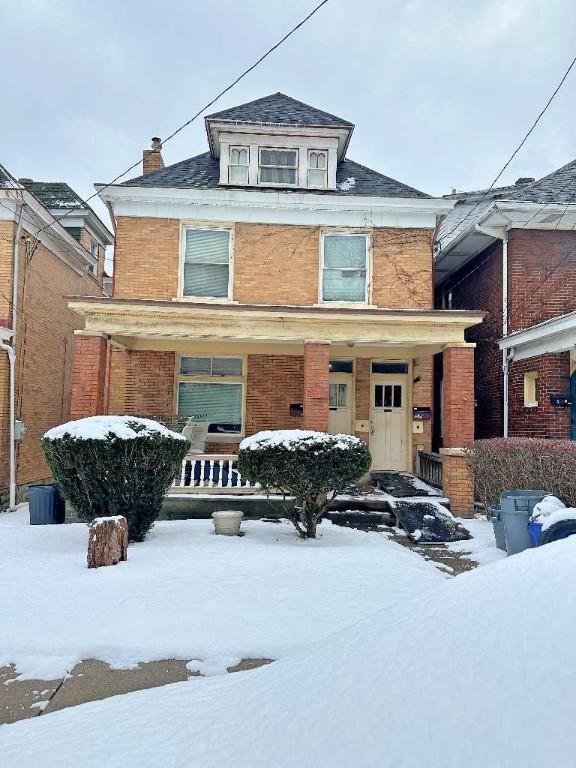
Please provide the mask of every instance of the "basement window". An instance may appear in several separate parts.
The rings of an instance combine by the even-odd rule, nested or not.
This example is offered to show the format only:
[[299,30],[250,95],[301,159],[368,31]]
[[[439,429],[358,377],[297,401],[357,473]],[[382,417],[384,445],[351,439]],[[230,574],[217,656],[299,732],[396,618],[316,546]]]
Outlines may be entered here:
[[533,408],[538,406],[538,372],[528,372],[524,374],[523,382],[524,384],[524,407],[529,408]]

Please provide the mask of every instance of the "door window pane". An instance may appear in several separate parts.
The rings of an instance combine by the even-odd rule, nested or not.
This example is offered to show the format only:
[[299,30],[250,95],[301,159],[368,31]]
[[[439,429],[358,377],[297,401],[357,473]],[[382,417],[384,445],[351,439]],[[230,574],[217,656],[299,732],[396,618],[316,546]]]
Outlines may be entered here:
[[185,243],[183,289],[183,296],[209,297],[213,298],[228,297],[229,279],[229,260],[230,232],[226,230],[211,230],[188,228],[185,232]]
[[353,373],[353,360],[332,360],[329,364],[330,373]]
[[383,407],[383,385],[375,385],[374,394],[374,404],[376,408]]
[[323,239],[323,266],[322,299],[326,301],[366,302],[367,277],[367,239],[365,235],[325,235]]
[[402,389],[401,385],[394,385],[393,400],[393,406],[398,408],[402,407]]
[[388,384],[384,385],[384,400],[383,405],[388,408],[392,406],[392,386]]
[[347,407],[347,383],[338,383],[338,407]]
[[336,408],[338,404],[338,385],[334,383],[330,383],[329,388],[329,408]]
[[372,373],[393,374],[404,374],[408,373],[408,363],[399,363],[395,362],[391,363],[379,362],[372,362]]

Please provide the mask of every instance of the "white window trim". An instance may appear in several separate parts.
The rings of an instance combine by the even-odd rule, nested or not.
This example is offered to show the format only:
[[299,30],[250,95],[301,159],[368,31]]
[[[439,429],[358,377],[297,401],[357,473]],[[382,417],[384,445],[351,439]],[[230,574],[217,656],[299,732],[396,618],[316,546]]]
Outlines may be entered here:
[[[537,371],[530,371],[523,374],[523,408],[537,408],[539,404],[538,401],[538,387],[539,375]],[[528,389],[533,389],[534,398],[532,399],[527,395],[531,394]]]
[[[306,184],[307,188],[314,189],[328,189],[328,173],[329,153],[328,149],[313,148],[309,148],[307,153]],[[326,182],[322,185],[316,185],[310,184],[310,170],[322,170],[320,169],[310,169],[310,155],[314,153],[319,154],[324,154],[326,165],[324,170]]]
[[[320,263],[318,287],[318,306],[352,307],[352,308],[360,306],[370,308],[375,306],[372,303],[372,239],[371,232],[364,230],[322,230],[320,236]],[[329,300],[323,298],[324,247],[324,237],[333,235],[342,236],[363,235],[366,239],[366,273],[365,300],[356,302]]]
[[[175,413],[179,414],[179,383],[197,383],[231,384],[236,383],[241,385],[242,420],[241,431],[237,433],[209,433],[207,437],[207,443],[227,443],[239,441],[245,436],[246,413],[247,371],[247,356],[240,354],[218,355],[210,355],[203,353],[182,353],[176,356],[175,384]],[[229,358],[242,359],[242,376],[234,376],[218,375],[212,376],[204,374],[180,374],[182,357]]]
[[[230,145],[228,148],[228,165],[227,172],[228,184],[241,186],[245,186],[249,185],[250,179],[250,145]],[[231,164],[231,155],[234,150],[247,150],[247,166],[235,165]],[[231,181],[231,167],[239,167],[246,168],[246,181],[241,184]]]
[[[258,166],[258,185],[268,187],[299,187],[300,167],[300,151],[298,147],[294,147],[272,146],[264,145],[258,147],[258,154],[257,158]],[[263,182],[261,179],[261,165],[260,158],[262,150],[267,151],[274,151],[295,152],[296,156],[296,163],[294,167],[290,166],[267,166],[265,167],[288,168],[295,170],[295,182],[291,184],[286,182]]]
[[[234,249],[235,229],[233,224],[218,224],[199,222],[190,223],[184,222],[181,227],[180,234],[180,250],[178,276],[177,296],[175,300],[184,302],[197,303],[215,303],[238,304],[233,300],[234,268]],[[229,269],[228,292],[227,297],[190,296],[183,293],[184,287],[184,272],[186,241],[186,229],[212,230],[225,231],[229,232]]]

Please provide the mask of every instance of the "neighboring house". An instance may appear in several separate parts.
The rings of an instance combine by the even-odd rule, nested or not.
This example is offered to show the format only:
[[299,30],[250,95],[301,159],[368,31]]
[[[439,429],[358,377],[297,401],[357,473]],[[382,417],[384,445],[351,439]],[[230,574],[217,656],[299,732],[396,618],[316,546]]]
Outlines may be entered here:
[[444,220],[436,245],[436,306],[483,311],[487,314],[483,323],[467,331],[467,339],[476,343],[476,437],[483,438],[506,435],[551,438],[576,438],[570,404],[571,378],[575,368],[576,321],[576,160],[541,179],[519,179],[515,185],[491,190],[450,195],[458,203]]
[[[40,445],[40,439],[45,430],[69,418],[74,332],[79,322],[78,316],[66,305],[69,295],[101,296],[105,247],[112,243],[112,236],[90,207],[65,184],[33,182],[28,179],[17,180],[0,165],[0,510],[10,499],[10,385],[10,359],[14,356],[14,416],[26,428],[23,438],[16,443],[15,460],[15,480],[20,492],[28,485],[50,478]],[[67,215],[58,223],[54,219],[68,211]],[[15,274],[18,291],[13,289]]]
[[[206,117],[209,151],[164,168],[159,138],[143,154],[144,175],[122,184],[95,186],[113,213],[116,229],[114,282],[112,299],[77,298],[69,305],[84,317],[85,330],[77,334],[72,413],[76,417],[106,412],[209,422],[207,452],[215,458],[236,454],[241,437],[266,429],[306,428],[356,434],[369,442],[375,469],[413,470],[417,451],[431,449],[432,355],[443,351],[445,371],[444,447],[456,449],[473,434],[473,347],[464,343],[464,331],[482,319],[478,313],[439,311],[433,309],[432,242],[438,216],[452,208],[453,202],[432,197],[346,158],[353,124],[279,93]],[[454,509],[471,512],[471,489],[461,479],[462,460],[455,449],[446,457],[445,480],[452,483]]]

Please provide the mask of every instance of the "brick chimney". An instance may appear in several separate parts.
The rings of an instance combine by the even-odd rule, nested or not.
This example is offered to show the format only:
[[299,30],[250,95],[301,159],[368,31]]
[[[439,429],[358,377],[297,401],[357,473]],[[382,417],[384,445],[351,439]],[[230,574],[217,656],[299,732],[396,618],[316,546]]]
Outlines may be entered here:
[[515,185],[516,186],[524,186],[532,183],[536,180],[535,179],[534,177],[521,177],[516,180]]
[[162,145],[160,137],[153,137],[152,140],[151,149],[147,149],[143,150],[143,174],[145,175],[152,172],[160,170],[165,167],[161,152]]

